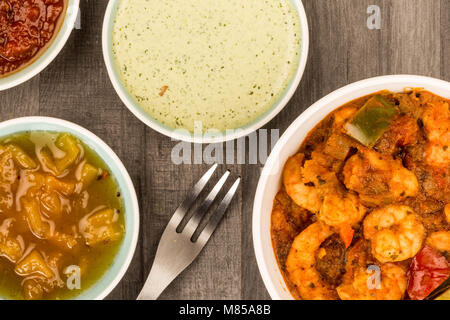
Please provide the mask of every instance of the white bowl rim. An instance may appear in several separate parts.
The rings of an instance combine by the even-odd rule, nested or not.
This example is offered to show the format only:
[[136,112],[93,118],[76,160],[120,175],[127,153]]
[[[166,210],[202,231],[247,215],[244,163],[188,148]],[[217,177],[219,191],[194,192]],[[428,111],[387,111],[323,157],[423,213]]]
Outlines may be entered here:
[[[139,235],[140,224],[139,207],[137,196],[133,183],[124,165],[114,151],[101,139],[96,135],[87,129],[69,121],[51,117],[35,116],[23,117],[7,120],[0,123],[0,130],[20,124],[34,124],[38,123],[54,125],[68,128],[82,135],[86,136],[98,146],[105,151],[119,169],[119,172],[113,174],[115,175],[119,174],[123,178],[128,189],[131,195],[130,201],[131,201],[132,212],[128,212],[125,214],[130,214],[135,223],[133,230],[126,230],[132,234],[132,238],[129,250],[123,263],[119,271],[114,277],[112,281],[96,296],[92,299],[97,300],[104,299],[117,285],[122,279],[130,265],[136,249]],[[97,283],[93,283],[87,291],[88,291],[95,287]]]
[[[448,92],[450,99],[450,83],[444,80],[423,76],[403,74],[399,75],[390,75],[375,77],[355,82],[336,90],[322,98],[313,104],[294,120],[278,141],[269,156],[263,169],[258,183],[254,201],[252,217],[252,235],[255,254],[259,271],[268,292],[272,299],[277,300],[286,299],[286,293],[293,299],[287,288],[277,263],[275,275],[270,270],[275,266],[267,260],[276,261],[275,256],[271,240],[270,243],[270,253],[265,253],[265,249],[263,245],[262,215],[263,209],[262,207],[265,189],[273,166],[277,163],[277,156],[288,143],[289,140],[297,131],[307,131],[302,129],[302,125],[308,123],[308,120],[322,109],[332,104],[333,101],[346,96],[350,96],[347,101],[348,102],[362,96],[395,86],[403,86],[403,88],[414,87],[422,87],[426,89],[430,87],[437,88],[442,88],[442,91]],[[275,282],[281,279],[283,279],[282,288],[283,286],[284,296],[277,288]],[[345,103],[345,101],[336,106],[325,114],[321,119],[334,110]],[[312,128],[322,120],[319,120],[309,125]],[[297,151],[303,141],[297,143]],[[270,236],[270,230],[264,230],[269,233],[264,236]],[[374,87],[379,87],[379,89],[370,89]],[[270,212],[269,215],[266,219],[270,219]]]
[[[41,72],[54,60],[64,47],[71,33],[74,28],[79,10],[79,0],[69,0],[66,10],[64,20],[58,32],[54,37],[50,45],[41,52],[38,53],[38,58],[20,70],[0,79],[0,91],[9,89],[19,85],[29,80]],[[10,79],[14,80],[8,81]]]
[[288,103],[296,91],[304,74],[307,62],[309,50],[309,28],[306,13],[303,5],[302,0],[289,0],[295,4],[298,11],[302,34],[299,64],[295,75],[291,80],[289,87],[275,104],[268,109],[264,115],[242,129],[236,129],[234,133],[230,134],[223,133],[218,137],[213,136],[189,134],[190,135],[183,134],[178,130],[174,130],[164,126],[148,115],[140,108],[134,107],[134,102],[129,100],[126,90],[120,85],[121,81],[116,75],[114,71],[114,63],[112,55],[109,51],[109,39],[108,35],[110,23],[114,18],[112,15],[114,6],[118,0],[109,0],[104,19],[103,26],[102,41],[103,55],[109,77],[112,84],[117,94],[128,109],[141,121],[154,130],[168,137],[172,138],[172,140],[206,144],[209,143],[220,143],[244,137],[257,130],[273,119]]

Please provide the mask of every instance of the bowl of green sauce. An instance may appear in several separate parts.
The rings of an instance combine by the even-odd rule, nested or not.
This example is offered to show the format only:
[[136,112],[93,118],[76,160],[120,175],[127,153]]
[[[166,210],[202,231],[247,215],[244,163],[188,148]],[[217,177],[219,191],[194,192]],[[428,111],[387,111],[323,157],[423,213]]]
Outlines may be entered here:
[[168,2],[137,0],[110,0],[105,16],[103,28],[103,54],[110,79],[118,95],[130,111],[143,122],[158,132],[177,140],[205,143],[216,143],[243,137],[260,128],[278,114],[290,100],[298,86],[305,68],[308,54],[309,39],[307,18],[301,0],[281,0],[276,2],[253,0],[218,0],[212,8],[209,0],[182,1],[176,0]]

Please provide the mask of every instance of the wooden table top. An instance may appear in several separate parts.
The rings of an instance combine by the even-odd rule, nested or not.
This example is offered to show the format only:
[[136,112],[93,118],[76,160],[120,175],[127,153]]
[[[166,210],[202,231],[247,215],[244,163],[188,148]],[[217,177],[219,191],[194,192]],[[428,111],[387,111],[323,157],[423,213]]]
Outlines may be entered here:
[[[148,128],[130,113],[119,99],[109,80],[102,56],[101,39],[102,20],[108,0],[81,0],[81,29],[74,30],[66,46],[53,63],[38,76],[18,87],[0,93],[1,121],[22,116],[52,116],[78,123],[96,134],[112,147],[127,167],[135,185],[141,208],[141,229],[138,246],[132,263],[124,278],[108,298],[113,299],[135,299],[143,284],[151,266],[159,238],[171,215],[193,184],[210,165],[174,165],[171,160],[171,151],[176,142]],[[276,118],[266,125],[265,129],[280,129],[280,134],[311,104],[332,91],[347,84],[374,76],[392,74],[414,74],[430,76],[450,81],[450,0],[303,0],[310,27],[310,50],[308,62],[302,81],[292,100]],[[221,165],[219,172],[224,172],[227,168],[243,178],[243,183],[225,218],[210,242],[197,260],[170,285],[160,298],[165,299],[269,299],[258,270],[253,249],[251,229],[253,199],[262,165]],[[369,30],[366,25],[368,5],[377,5],[381,8],[382,30]]]

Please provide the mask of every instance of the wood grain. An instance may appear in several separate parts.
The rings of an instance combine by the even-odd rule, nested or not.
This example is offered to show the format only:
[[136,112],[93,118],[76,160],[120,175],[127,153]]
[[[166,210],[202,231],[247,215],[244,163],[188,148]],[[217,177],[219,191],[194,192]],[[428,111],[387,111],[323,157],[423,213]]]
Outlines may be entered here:
[[[55,61],[37,77],[18,87],[0,93],[1,120],[30,115],[44,115],[58,117],[80,124],[95,133],[113,148],[128,169],[137,190],[141,209],[141,227],[138,247],[130,268],[121,282],[108,298],[113,299],[134,299],[142,286],[153,260],[159,238],[171,215],[188,191],[210,165],[174,165],[171,160],[171,152],[176,143],[148,128],[133,116],[122,104],[111,85],[103,61],[101,47],[101,28],[107,0],[81,0],[81,30],[75,30],[64,49]],[[426,75],[450,81],[450,0],[303,0],[309,21],[311,38],[308,64],[299,88],[291,101],[281,113],[264,128],[283,132],[297,116],[315,101],[334,90],[355,81],[378,75],[403,73]],[[242,175],[243,182],[238,195],[216,233],[201,255],[162,295],[161,299],[270,299],[260,277],[254,256],[251,232],[252,203],[262,164],[254,165],[222,165],[218,171],[222,173],[230,168],[235,176]],[[367,7],[374,4],[379,5],[382,12],[382,30],[370,30],[366,27]]]

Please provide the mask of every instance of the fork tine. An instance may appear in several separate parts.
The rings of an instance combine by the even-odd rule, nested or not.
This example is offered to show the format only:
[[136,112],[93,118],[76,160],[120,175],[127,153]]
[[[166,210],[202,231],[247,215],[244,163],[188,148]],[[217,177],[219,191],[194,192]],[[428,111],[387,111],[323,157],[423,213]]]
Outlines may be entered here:
[[225,183],[227,179],[230,174],[230,170],[227,170],[201,204],[196,211],[185,227],[186,228],[182,231],[191,238],[200,223],[204,215],[208,210],[212,204]]
[[202,231],[199,236],[197,240],[200,244],[205,245],[208,241],[220,222],[229,206],[236,192],[242,178],[238,178],[234,183],[221,202],[217,208],[215,212],[206,226]]
[[215,171],[218,166],[217,162],[210,168],[194,186],[189,192],[185,199],[176,210],[173,215],[169,222],[168,226],[172,226],[175,230],[199,195],[203,190]]

